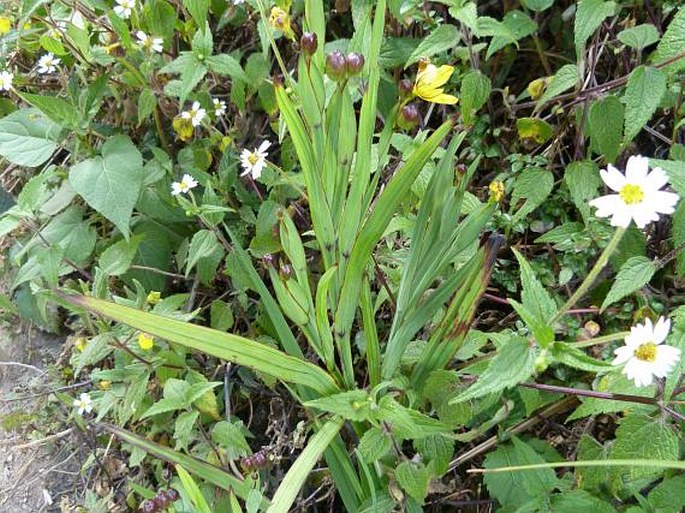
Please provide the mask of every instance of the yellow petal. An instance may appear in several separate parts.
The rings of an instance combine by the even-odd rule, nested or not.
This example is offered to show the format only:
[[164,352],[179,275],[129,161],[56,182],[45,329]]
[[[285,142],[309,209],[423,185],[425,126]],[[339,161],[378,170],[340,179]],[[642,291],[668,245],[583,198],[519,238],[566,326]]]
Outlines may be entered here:
[[442,93],[428,100],[433,103],[440,104],[445,104],[452,105],[458,103],[458,98],[452,95]]
[[431,84],[435,87],[439,87],[445,84],[449,79],[454,71],[454,67],[447,65],[441,65],[437,70]]
[[10,19],[6,17],[0,17],[0,34],[4,34],[10,31],[11,29],[12,24],[11,19]]

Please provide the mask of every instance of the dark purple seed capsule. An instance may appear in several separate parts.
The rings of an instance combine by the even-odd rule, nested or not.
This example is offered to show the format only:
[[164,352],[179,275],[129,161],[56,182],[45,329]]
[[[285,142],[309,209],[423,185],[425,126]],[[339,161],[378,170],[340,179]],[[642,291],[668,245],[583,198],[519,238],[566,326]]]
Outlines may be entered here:
[[398,123],[400,127],[406,130],[410,130],[416,126],[420,118],[420,115],[417,106],[411,103],[404,106],[400,112],[398,119]]
[[360,73],[364,67],[365,59],[363,55],[356,52],[351,52],[346,57],[346,66],[347,72],[349,76],[354,76]]
[[140,510],[144,513],[155,513],[159,510],[158,509],[156,505],[153,501],[145,501],[142,505]]
[[264,453],[260,451],[253,455],[253,463],[254,467],[259,468],[266,466],[268,462],[267,457]]
[[168,500],[167,500],[165,495],[159,494],[154,498],[152,499],[158,510],[163,510],[167,508],[169,504]]
[[290,264],[283,264],[280,269],[280,273],[283,278],[286,279],[290,278],[293,274],[293,270]]
[[272,254],[268,253],[265,253],[262,258],[264,265],[268,266],[270,267],[274,265],[274,258]]
[[178,500],[180,497],[179,492],[174,489],[169,489],[164,492],[169,502],[172,503]]
[[340,80],[345,77],[346,71],[346,60],[344,55],[339,51],[333,51],[326,56],[326,72],[330,78],[336,81]]
[[315,53],[317,49],[318,45],[318,41],[316,33],[304,33],[301,37],[300,41],[300,45],[303,52],[307,55],[311,55]]
[[412,95],[413,87],[412,82],[408,79],[401,79],[398,86],[399,92],[401,98],[407,98]]

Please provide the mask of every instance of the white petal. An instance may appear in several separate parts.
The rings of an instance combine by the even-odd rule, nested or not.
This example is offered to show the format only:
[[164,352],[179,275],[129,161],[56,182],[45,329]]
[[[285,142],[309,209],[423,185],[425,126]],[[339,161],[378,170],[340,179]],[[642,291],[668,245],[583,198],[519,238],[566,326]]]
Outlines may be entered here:
[[595,199],[589,202],[589,205],[598,209],[595,215],[598,217],[607,217],[611,215],[619,208],[623,207],[625,204],[621,199],[619,195],[607,195]]
[[199,111],[201,106],[199,102],[197,101],[195,101],[192,105],[192,110],[197,111]]
[[636,358],[629,361],[624,368],[623,372],[628,378],[633,380],[638,387],[647,386],[652,383],[652,366],[648,362],[644,362]]
[[645,201],[649,201],[650,204],[656,212],[664,214],[673,214],[676,205],[680,199],[678,195],[674,193],[665,191],[654,191],[648,193]]
[[664,317],[660,317],[654,327],[653,334],[653,342],[656,344],[660,344],[665,341],[667,337],[670,330],[670,319]]
[[620,171],[610,164],[609,163],[606,170],[600,170],[601,177],[605,184],[613,190],[619,192],[626,182],[624,175]]
[[648,174],[644,183],[645,188],[655,191],[660,189],[665,186],[668,182],[668,177],[665,171],[661,167],[656,167]]
[[633,183],[639,183],[646,178],[649,171],[649,162],[648,158],[637,155],[638,156],[631,156],[628,160],[626,168],[626,177],[628,182]]
[[613,212],[613,216],[610,223],[613,226],[625,228],[629,226],[632,219],[631,209],[627,205],[623,204]]
[[271,144],[268,140],[264,140],[260,145],[257,151],[259,153],[264,153],[270,146]]
[[667,345],[661,345],[657,347],[656,358],[654,362],[654,374],[660,377],[666,377],[677,364],[681,356],[681,352],[679,348]]
[[632,216],[635,221],[636,225],[641,229],[645,228],[647,225],[653,221],[658,221],[659,217],[652,206],[644,202],[640,204],[632,206]]
[[628,346],[622,346],[613,351],[616,357],[611,363],[613,365],[620,365],[626,362],[632,358],[634,353],[634,349]]

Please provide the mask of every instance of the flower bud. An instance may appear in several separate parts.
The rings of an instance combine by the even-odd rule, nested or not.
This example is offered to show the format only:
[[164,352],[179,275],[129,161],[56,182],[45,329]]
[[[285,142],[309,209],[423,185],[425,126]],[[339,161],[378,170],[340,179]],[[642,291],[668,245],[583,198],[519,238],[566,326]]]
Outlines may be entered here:
[[263,255],[262,260],[265,266],[270,267],[274,265],[274,260],[275,260],[273,255],[269,253],[267,253]]
[[464,176],[467,172],[467,168],[465,164],[461,163],[456,165],[456,173],[458,177]]
[[405,130],[410,130],[414,128],[419,122],[420,116],[418,109],[415,104],[409,103],[402,108],[397,119],[399,127]]
[[280,274],[282,279],[286,280],[290,278],[293,274],[293,270],[290,264],[283,264],[280,269]]
[[346,68],[348,76],[354,76],[360,73],[364,67],[365,59],[363,55],[359,53],[355,52],[351,52],[345,57],[346,63]]
[[169,503],[172,503],[178,500],[179,500],[180,496],[178,492],[174,489],[169,489],[164,492],[164,493]]
[[318,41],[316,33],[312,33],[306,32],[301,37],[300,42],[300,46],[302,50],[305,54],[310,56],[315,53],[318,47]]
[[346,73],[346,60],[344,55],[339,51],[333,51],[326,56],[326,73],[332,80],[338,81],[344,78]]
[[401,79],[398,86],[400,97],[403,99],[412,96],[413,84],[409,79]]
[[143,513],[155,513],[159,510],[154,502],[155,501],[145,501],[140,508]]

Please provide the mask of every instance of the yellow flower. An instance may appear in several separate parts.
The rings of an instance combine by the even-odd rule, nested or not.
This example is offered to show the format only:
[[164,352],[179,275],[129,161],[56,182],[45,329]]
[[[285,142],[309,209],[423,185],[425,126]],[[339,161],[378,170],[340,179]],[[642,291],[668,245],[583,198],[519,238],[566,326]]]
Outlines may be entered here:
[[527,90],[532,100],[536,100],[540,98],[544,92],[546,88],[549,81],[549,77],[544,77],[533,80],[527,87]]
[[172,126],[174,130],[178,135],[179,139],[185,141],[191,138],[194,132],[194,127],[193,127],[191,119],[187,119],[180,116],[177,116],[172,122]]
[[147,295],[146,300],[149,304],[154,305],[158,303],[161,299],[161,293],[157,291],[152,291]]
[[500,202],[504,198],[505,190],[504,185],[502,181],[492,181],[488,187],[490,195],[490,202]]
[[111,388],[112,382],[108,380],[103,380],[99,382],[99,388],[102,390],[108,390]]
[[6,17],[0,17],[0,34],[4,34],[9,32],[11,29],[12,24],[11,19],[10,19]]
[[147,351],[153,348],[154,344],[154,337],[145,333],[140,333],[138,336],[138,343],[141,349]]
[[283,9],[276,6],[271,9],[269,20],[271,27],[284,33],[284,35],[290,39],[294,39],[295,37],[290,25],[290,17],[288,13]]
[[419,63],[418,71],[415,83],[413,89],[413,94],[428,102],[452,105],[458,103],[458,98],[444,93],[443,86],[449,79],[454,71],[454,66],[444,65],[437,67],[430,63],[428,59],[422,59]]
[[79,352],[83,352],[84,351],[86,347],[88,342],[85,338],[80,337],[76,339],[75,343],[75,347]]

